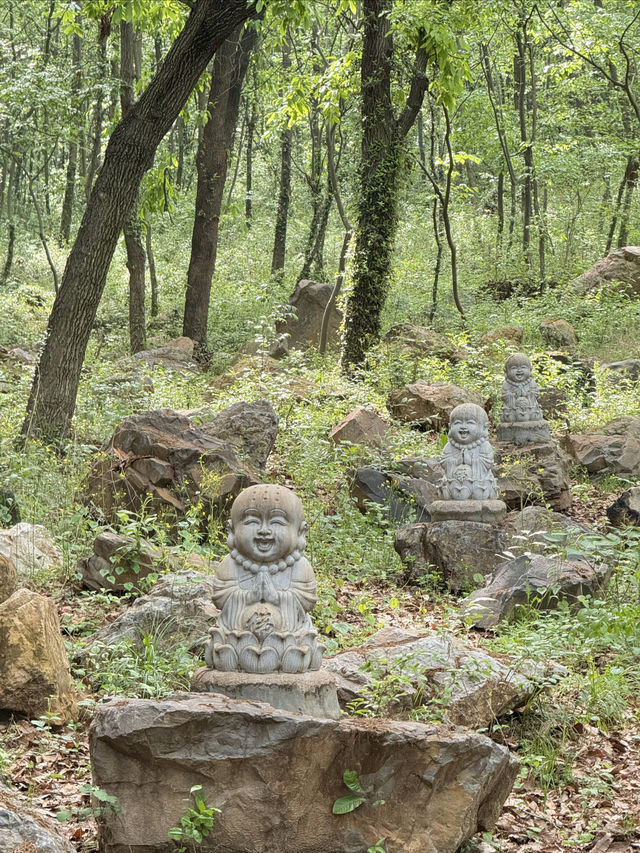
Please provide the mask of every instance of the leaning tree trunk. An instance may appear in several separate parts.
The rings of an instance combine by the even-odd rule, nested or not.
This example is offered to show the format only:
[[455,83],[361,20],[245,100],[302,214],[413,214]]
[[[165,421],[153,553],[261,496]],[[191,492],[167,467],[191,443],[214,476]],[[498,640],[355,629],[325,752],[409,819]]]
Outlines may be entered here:
[[103,164],[88,203],[73,247],[69,255],[62,281],[49,321],[45,345],[34,377],[22,431],[23,435],[55,440],[63,439],[70,428],[86,348],[117,241],[136,196],[142,176],[151,165],[157,147],[172,125],[215,51],[237,26],[255,13],[255,7],[247,5],[246,0],[198,0],[156,75],[138,101],[115,128],[108,144]]
[[230,149],[238,117],[242,85],[248,65],[250,53],[256,41],[256,30],[239,28],[218,50],[214,61],[208,105],[209,116],[197,154],[197,183],[195,213],[188,273],[183,326],[183,335],[195,341],[200,355],[206,351],[208,314],[212,279],[215,270],[220,217]]
[[[69,242],[73,215],[78,153],[78,141],[77,132],[74,127],[69,145],[69,153],[67,165],[66,183],[61,217],[60,234],[61,243],[65,244]],[[81,85],[81,37],[74,33],[72,51],[73,79],[71,88],[74,106],[76,106]]]
[[[282,278],[284,271],[286,248],[286,240],[288,217],[291,195],[291,165],[293,132],[290,127],[286,127],[281,133],[280,137],[281,149],[280,172],[280,180],[272,256],[271,275]],[[283,45],[282,62],[283,70],[289,69],[291,63],[288,36]]]
[[393,241],[397,224],[397,196],[403,140],[414,122],[422,104],[427,83],[425,72],[427,56],[424,48],[419,48],[406,104],[398,119],[394,115],[391,97],[391,74],[393,55],[393,42],[389,17],[392,10],[392,0],[362,0],[364,28],[361,71],[362,107],[362,145],[359,208],[353,272],[353,289],[347,306],[345,343],[342,358],[343,368],[347,371],[363,363],[368,350],[380,335],[380,317],[388,289]]

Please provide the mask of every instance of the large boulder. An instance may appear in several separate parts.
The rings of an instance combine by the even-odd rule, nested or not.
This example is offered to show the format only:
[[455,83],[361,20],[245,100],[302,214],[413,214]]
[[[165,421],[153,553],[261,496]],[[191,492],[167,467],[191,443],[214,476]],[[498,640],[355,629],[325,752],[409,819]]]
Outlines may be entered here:
[[[304,348],[319,345],[322,322],[325,309],[333,291],[333,285],[326,283],[320,283],[309,280],[301,280],[289,298],[288,313],[287,317],[276,322],[276,330],[278,334],[288,336],[290,346],[294,348]],[[328,342],[335,344],[338,340],[339,331],[342,321],[342,312],[334,305],[330,312]]]
[[624,491],[607,509],[607,516],[612,525],[616,527],[622,527],[626,525],[640,526],[640,486],[635,486]]
[[602,363],[601,368],[607,371],[607,377],[612,384],[627,384],[637,382],[640,377],[640,359],[632,358],[616,362]]
[[568,434],[564,440],[564,447],[578,463],[584,466],[590,474],[627,474],[636,475],[640,474],[640,418],[628,417],[616,419],[605,425],[600,433],[584,434]]
[[18,588],[18,575],[15,564],[11,558],[4,555],[0,554],[0,603],[8,599]]
[[470,521],[449,520],[443,521],[405,525],[396,532],[394,546],[405,567],[406,581],[418,582],[422,577],[433,576],[452,590],[461,590],[475,585],[475,575],[489,575],[503,559],[501,555],[506,545],[506,537],[503,528],[496,525]]
[[217,414],[212,420],[203,422],[201,428],[204,434],[228,443],[236,452],[240,459],[259,471],[263,471],[269,456],[275,445],[278,429],[278,416],[270,403],[263,399],[252,403],[238,402]]
[[349,485],[350,493],[355,500],[359,510],[365,514],[370,511],[372,504],[381,506],[390,521],[403,523],[409,520],[420,521],[430,521],[429,505],[437,498],[437,487],[424,479],[405,477],[392,472],[387,473],[374,468],[359,468],[351,474]]
[[91,590],[106,589],[112,591],[124,591],[138,586],[143,579],[166,568],[172,561],[167,551],[145,540],[137,541],[131,537],[123,536],[112,531],[104,531],[95,538],[93,545],[93,554],[77,561],[83,586]]
[[542,338],[546,345],[563,349],[573,347],[577,342],[577,338],[574,327],[567,321],[563,319],[556,319],[546,318],[540,323],[539,328]]
[[24,714],[35,719],[49,711],[62,722],[67,722],[77,716],[78,710],[67,657],[56,609],[51,600],[30,590],[20,589],[0,605],[0,670],[2,677],[0,684],[0,708]]
[[466,356],[465,352],[454,344],[444,335],[429,327],[422,327],[407,323],[393,325],[385,336],[385,341],[402,349],[403,351],[419,357],[430,357],[457,362],[464,360]]
[[21,522],[8,529],[0,530],[0,554],[9,557],[15,565],[19,576],[25,579],[30,578],[39,573],[47,574],[53,569],[61,566],[63,558],[62,552],[44,526]]
[[[411,711],[421,710],[447,722],[475,729],[486,727],[501,716],[525,704],[536,691],[538,680],[546,675],[545,666],[535,665],[524,675],[512,661],[496,658],[481,650],[465,645],[452,634],[419,635],[412,631],[384,628],[359,647],[340,653],[324,661],[323,668],[332,673],[336,679],[339,702],[343,708],[380,705],[379,716],[406,718]],[[389,684],[386,690],[381,686],[386,676]]]
[[0,783],[0,850],[4,853],[75,853],[75,849],[69,841],[61,835],[59,827],[56,823],[33,806],[26,797],[12,791]]
[[548,507],[531,505],[518,512],[512,513],[506,519],[504,527],[507,538],[508,553],[515,557],[525,553],[537,553],[554,552],[569,545],[578,546],[582,537],[596,535],[594,529],[564,514],[551,511]]
[[[201,504],[205,516],[212,512],[224,513],[234,498],[245,488],[257,482],[257,477],[250,465],[240,459],[230,442],[216,436],[212,425],[197,426],[187,417],[171,410],[164,409],[131,416],[123,420],[93,460],[85,489],[84,499],[86,503],[97,508],[107,519],[112,519],[121,507],[138,513],[144,503],[148,512],[184,514],[190,505]],[[265,454],[264,446],[258,441],[259,456],[254,462],[259,463]],[[235,438],[236,447],[245,440],[240,435]]]
[[194,359],[194,341],[187,337],[178,337],[155,349],[140,351],[134,355],[126,356],[118,361],[119,365],[126,369],[143,365],[149,368],[159,367],[165,370],[182,373],[201,373],[201,368]]
[[335,444],[347,442],[353,444],[360,444],[372,447],[382,447],[389,425],[374,411],[358,407],[351,412],[339,423],[332,428],[329,434],[330,441]]
[[571,286],[582,294],[600,287],[605,283],[615,281],[628,285],[631,291],[640,294],[640,247],[634,246],[629,246],[616,249],[605,257],[599,260],[587,271],[571,282]]
[[113,647],[126,638],[141,648],[144,634],[153,632],[158,648],[169,650],[180,642],[195,650],[202,650],[219,611],[212,603],[214,575],[186,569],[162,577],[149,594],[136,599],[135,603],[122,612],[114,621],[100,629],[88,638],[86,644],[76,655],[81,660],[86,660],[94,647],[105,646]]
[[481,347],[489,347],[498,342],[509,343],[518,347],[523,343],[524,332],[523,328],[518,326],[502,326],[489,331],[483,335],[478,342]]
[[543,503],[558,511],[567,510],[572,504],[570,473],[570,460],[554,441],[541,441],[519,447],[501,442],[496,443],[496,460],[499,464],[496,470],[500,495],[510,509],[520,509],[526,505]]
[[[170,853],[175,847],[166,835],[185,813],[194,781],[201,783],[207,804],[218,808],[212,832],[198,847],[204,853],[363,853],[380,838],[386,838],[385,847],[394,853],[453,853],[477,831],[489,830],[495,823],[517,773],[517,761],[506,749],[484,736],[464,730],[413,723],[359,719],[327,720],[274,709],[265,703],[234,700],[222,696],[190,694],[160,700],[129,700],[98,706],[90,734],[91,761],[95,784],[118,798],[123,812],[105,818],[100,827],[101,853]],[[332,814],[334,802],[349,793],[342,779],[346,770],[355,771],[365,792],[363,804],[346,814]]]
[[540,555],[523,555],[501,565],[485,582],[483,587],[472,592],[461,604],[461,612],[470,619],[475,628],[490,629],[514,614],[516,607],[528,605],[539,610],[555,609],[561,601],[568,601],[574,605],[579,605],[581,596],[600,594],[605,587],[612,573],[612,568],[602,564],[593,565],[582,560],[565,561],[559,558],[550,558]]
[[473,403],[483,407],[488,401],[476,392],[453,385],[442,383],[430,383],[424,380],[418,380],[402,388],[394,389],[389,393],[387,400],[387,408],[394,418],[424,430],[439,430],[447,427],[451,411],[457,406],[463,403]]

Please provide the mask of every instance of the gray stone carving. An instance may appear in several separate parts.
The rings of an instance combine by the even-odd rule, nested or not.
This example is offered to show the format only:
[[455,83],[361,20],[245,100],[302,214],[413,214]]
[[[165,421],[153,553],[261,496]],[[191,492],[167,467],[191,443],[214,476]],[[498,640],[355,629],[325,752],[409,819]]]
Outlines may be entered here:
[[486,412],[477,404],[465,403],[454,408],[450,417],[448,437],[441,459],[444,470],[444,475],[439,485],[440,500],[434,502],[430,509],[433,522],[452,518],[489,523],[500,520],[506,513],[506,506],[498,497],[497,483],[492,471],[494,457],[492,448],[488,440],[489,422]]
[[221,612],[205,652],[205,660],[210,669],[254,673],[301,673],[320,668],[324,648],[317,640],[317,633],[308,614],[316,602],[316,582],[312,567],[304,556],[306,526],[302,504],[297,496],[286,488],[274,485],[255,485],[242,492],[232,505],[228,541],[230,552],[216,570],[213,600]]
[[539,389],[532,376],[532,367],[529,358],[521,353],[514,353],[505,361],[505,380],[502,387],[502,409],[501,422],[497,429],[498,439],[518,446],[537,441],[549,441],[551,436],[538,401]]

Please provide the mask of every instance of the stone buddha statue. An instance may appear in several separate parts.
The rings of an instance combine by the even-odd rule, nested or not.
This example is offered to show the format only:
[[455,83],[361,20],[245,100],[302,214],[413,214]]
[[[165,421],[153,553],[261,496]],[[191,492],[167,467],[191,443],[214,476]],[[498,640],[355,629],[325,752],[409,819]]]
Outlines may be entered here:
[[497,428],[498,440],[521,446],[532,442],[549,441],[551,436],[538,401],[539,389],[532,376],[532,366],[528,357],[521,353],[514,353],[507,358],[504,369],[505,377],[501,392],[502,403],[501,422]]
[[216,570],[213,601],[221,611],[205,652],[207,666],[217,670],[256,673],[282,672],[296,673],[320,669],[323,647],[317,641],[317,633],[308,614],[316,602],[316,582],[312,567],[304,556],[306,526],[301,500],[291,491],[278,485],[255,485],[242,492],[232,505],[228,539],[230,551]]
[[507,358],[504,369],[505,377],[501,393],[503,405],[501,419],[505,423],[532,421],[543,421],[543,415],[538,402],[539,389],[532,377],[532,368],[530,360],[525,354],[515,353]]
[[492,448],[488,440],[489,424],[487,414],[480,406],[470,403],[465,403],[454,408],[450,416],[448,439],[441,458],[444,471],[444,476],[439,487],[441,499],[447,501],[476,500],[494,500],[497,496],[497,487],[495,478],[492,472],[494,457]]

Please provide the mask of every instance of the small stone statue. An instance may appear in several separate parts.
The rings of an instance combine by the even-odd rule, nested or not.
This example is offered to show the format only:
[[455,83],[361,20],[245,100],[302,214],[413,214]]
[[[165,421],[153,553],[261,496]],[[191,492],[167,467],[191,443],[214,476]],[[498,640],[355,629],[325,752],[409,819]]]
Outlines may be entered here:
[[501,394],[503,404],[500,423],[497,432],[499,440],[521,445],[536,441],[547,441],[551,438],[548,426],[544,420],[543,414],[538,402],[539,389],[532,377],[532,366],[528,357],[520,353],[515,353],[508,357],[505,364],[505,378]]
[[539,389],[532,377],[532,368],[530,360],[525,354],[515,353],[507,358],[504,369],[505,377],[501,394],[503,404],[502,413],[502,422],[506,423],[543,420],[543,415],[538,402]]
[[316,602],[316,581],[312,567],[304,556],[306,525],[301,501],[292,491],[276,485],[256,485],[245,490],[236,499],[231,509],[228,542],[230,554],[223,559],[216,572],[213,601],[221,611],[205,652],[206,663],[211,669],[252,673],[300,673],[320,668],[324,648],[317,640],[317,633],[308,614]]
[[448,439],[441,458],[445,473],[439,487],[441,499],[447,501],[478,500],[493,500],[497,498],[497,485],[492,470],[494,458],[492,448],[488,440],[489,424],[486,412],[478,405],[471,403],[465,403],[454,408],[450,416]]

